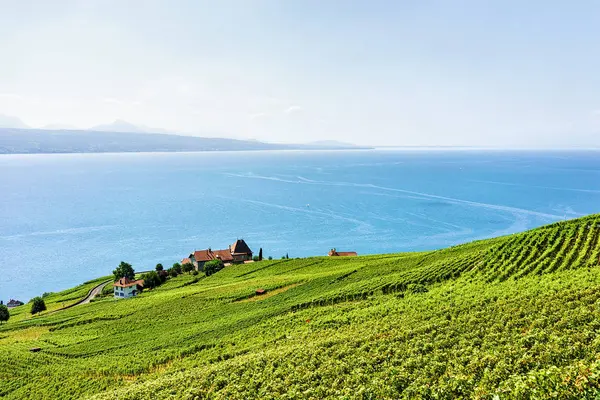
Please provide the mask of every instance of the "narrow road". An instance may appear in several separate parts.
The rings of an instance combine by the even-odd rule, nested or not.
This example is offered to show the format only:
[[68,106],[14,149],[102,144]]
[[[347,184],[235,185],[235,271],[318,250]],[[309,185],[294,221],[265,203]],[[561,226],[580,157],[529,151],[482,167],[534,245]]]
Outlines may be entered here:
[[[75,306],[83,304],[87,304],[99,294],[100,294],[106,285],[113,282],[112,280],[108,280],[106,281],[101,283],[89,291],[89,292],[86,297],[82,299],[77,302],[66,307],[59,309],[61,310],[69,308]],[[146,273],[152,271],[143,271],[136,273],[137,274],[141,274]],[[58,311],[60,310],[55,310]]]
[[99,294],[101,293],[105,286],[111,282],[112,281],[106,281],[90,290],[90,291],[86,297],[75,304],[73,305],[87,304]]
[[[92,288],[84,298],[74,303],[64,307],[46,313],[49,314],[64,310],[76,306],[90,303],[92,299],[94,299],[97,295],[101,293],[105,286],[113,282],[112,280],[107,280]],[[146,273],[151,271],[142,271],[137,273],[139,274]]]
[[82,299],[76,302],[66,306],[50,311],[45,315],[47,315],[62,311],[79,305],[88,303],[100,293],[106,285],[112,282],[110,279],[106,281],[101,283],[90,290],[86,296]]

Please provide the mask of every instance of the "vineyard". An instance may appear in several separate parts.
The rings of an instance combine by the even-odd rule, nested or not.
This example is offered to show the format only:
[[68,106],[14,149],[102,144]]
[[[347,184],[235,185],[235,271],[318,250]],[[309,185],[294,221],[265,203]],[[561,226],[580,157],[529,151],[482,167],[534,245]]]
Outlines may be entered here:
[[[597,398],[600,394],[600,229],[600,214],[557,223],[519,234],[460,245],[438,251],[352,257],[321,257],[266,261],[228,267],[211,276],[183,274],[133,299],[117,300],[109,298],[51,313],[62,305],[79,299],[102,278],[48,297],[49,311],[31,317],[28,304],[11,310],[11,320],[0,327],[0,397],[11,399],[56,399],[87,398],[99,399],[210,398],[247,399],[396,398],[478,398],[482,399]],[[265,288],[267,295],[255,296],[256,288]],[[38,353],[29,352],[32,347],[42,348]]]

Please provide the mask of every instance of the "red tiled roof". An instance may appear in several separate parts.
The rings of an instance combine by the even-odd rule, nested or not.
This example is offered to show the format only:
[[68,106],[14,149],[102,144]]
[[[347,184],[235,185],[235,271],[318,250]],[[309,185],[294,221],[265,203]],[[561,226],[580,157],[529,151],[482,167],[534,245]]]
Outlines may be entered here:
[[231,254],[252,254],[252,251],[243,239],[238,239],[235,243],[231,245]]
[[233,261],[233,257],[229,249],[217,250],[208,249],[206,250],[198,250],[194,252],[194,259],[198,262],[205,262],[217,259],[219,259],[224,262],[228,262]]
[[181,265],[190,264],[192,263],[190,258],[185,258],[183,259],[182,259],[180,263]]
[[144,280],[131,280],[125,277],[123,277],[113,284],[113,286],[119,287],[123,287],[140,286],[144,287]]
[[233,261],[233,257],[229,249],[225,249],[223,250],[217,250],[213,251],[213,257],[216,258],[220,259],[221,261],[226,262]]
[[196,250],[194,253],[194,258],[196,262],[204,262],[212,260],[213,258],[209,249],[205,250]]
[[261,295],[266,293],[266,290],[262,288],[258,288],[260,289],[256,289],[255,293],[258,295]]
[[330,256],[356,256],[359,255],[355,252],[339,252],[334,249],[333,249],[327,254]]

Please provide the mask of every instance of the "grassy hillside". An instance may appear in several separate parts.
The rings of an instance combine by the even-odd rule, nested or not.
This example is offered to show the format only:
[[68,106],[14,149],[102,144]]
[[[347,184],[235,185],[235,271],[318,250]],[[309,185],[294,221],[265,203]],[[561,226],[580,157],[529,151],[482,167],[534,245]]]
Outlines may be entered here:
[[[159,288],[128,300],[106,299],[58,312],[12,319],[0,329],[0,398],[65,398],[128,399],[175,398],[461,398],[596,398],[600,392],[600,249],[600,215],[596,215],[501,238],[481,241],[432,252],[337,258],[316,257],[307,259],[267,261],[227,268],[209,277],[186,275],[171,279]],[[256,288],[267,288],[267,295],[257,297],[253,295]],[[42,347],[41,353],[29,353],[30,347]]]
[[[105,276],[105,277],[94,279],[75,287],[61,292],[53,293],[49,293],[43,298],[47,308],[46,314],[52,313],[62,308],[71,306],[87,295],[91,289],[103,282],[113,277]],[[14,323],[14,322],[32,318],[30,311],[31,309],[31,304],[26,304],[22,306],[12,309],[10,313],[10,322]]]

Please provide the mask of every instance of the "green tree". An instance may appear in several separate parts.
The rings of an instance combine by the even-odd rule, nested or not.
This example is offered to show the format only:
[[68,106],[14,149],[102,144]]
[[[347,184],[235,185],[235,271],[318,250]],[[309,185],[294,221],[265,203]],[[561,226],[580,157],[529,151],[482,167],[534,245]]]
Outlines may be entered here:
[[268,260],[272,260],[273,258],[274,257],[270,256],[269,255]]
[[157,272],[155,271],[151,271],[141,275],[141,279],[145,280],[144,281],[144,288],[151,289],[152,289],[160,285],[162,282]]
[[47,309],[44,300],[40,297],[36,297],[32,299],[31,313],[34,314],[39,313],[46,310]]
[[159,272],[157,271],[162,271],[164,268],[162,264],[160,263],[158,263],[155,268],[156,271]]
[[161,270],[163,271],[158,271],[157,273],[161,282],[161,284],[165,282],[167,279],[169,275],[169,272],[166,270]]
[[258,261],[262,261],[263,259],[263,253],[262,246],[259,250]]
[[181,266],[183,272],[189,272],[193,270],[194,270],[194,268],[193,264],[189,263],[186,263]]
[[182,272],[182,267],[180,263],[174,263],[172,267],[177,273],[177,274],[181,274]]
[[135,272],[132,266],[132,265],[122,261],[117,268],[113,271],[114,279],[115,281],[124,277],[125,277],[132,280],[135,279]]
[[8,309],[6,305],[0,305],[0,323],[4,322],[9,320],[10,316],[9,310]]
[[207,277],[217,272],[223,268],[223,262],[220,260],[212,260],[204,264],[204,271]]
[[170,277],[177,277],[178,273],[175,269],[176,268],[171,268],[167,270],[168,273]]

